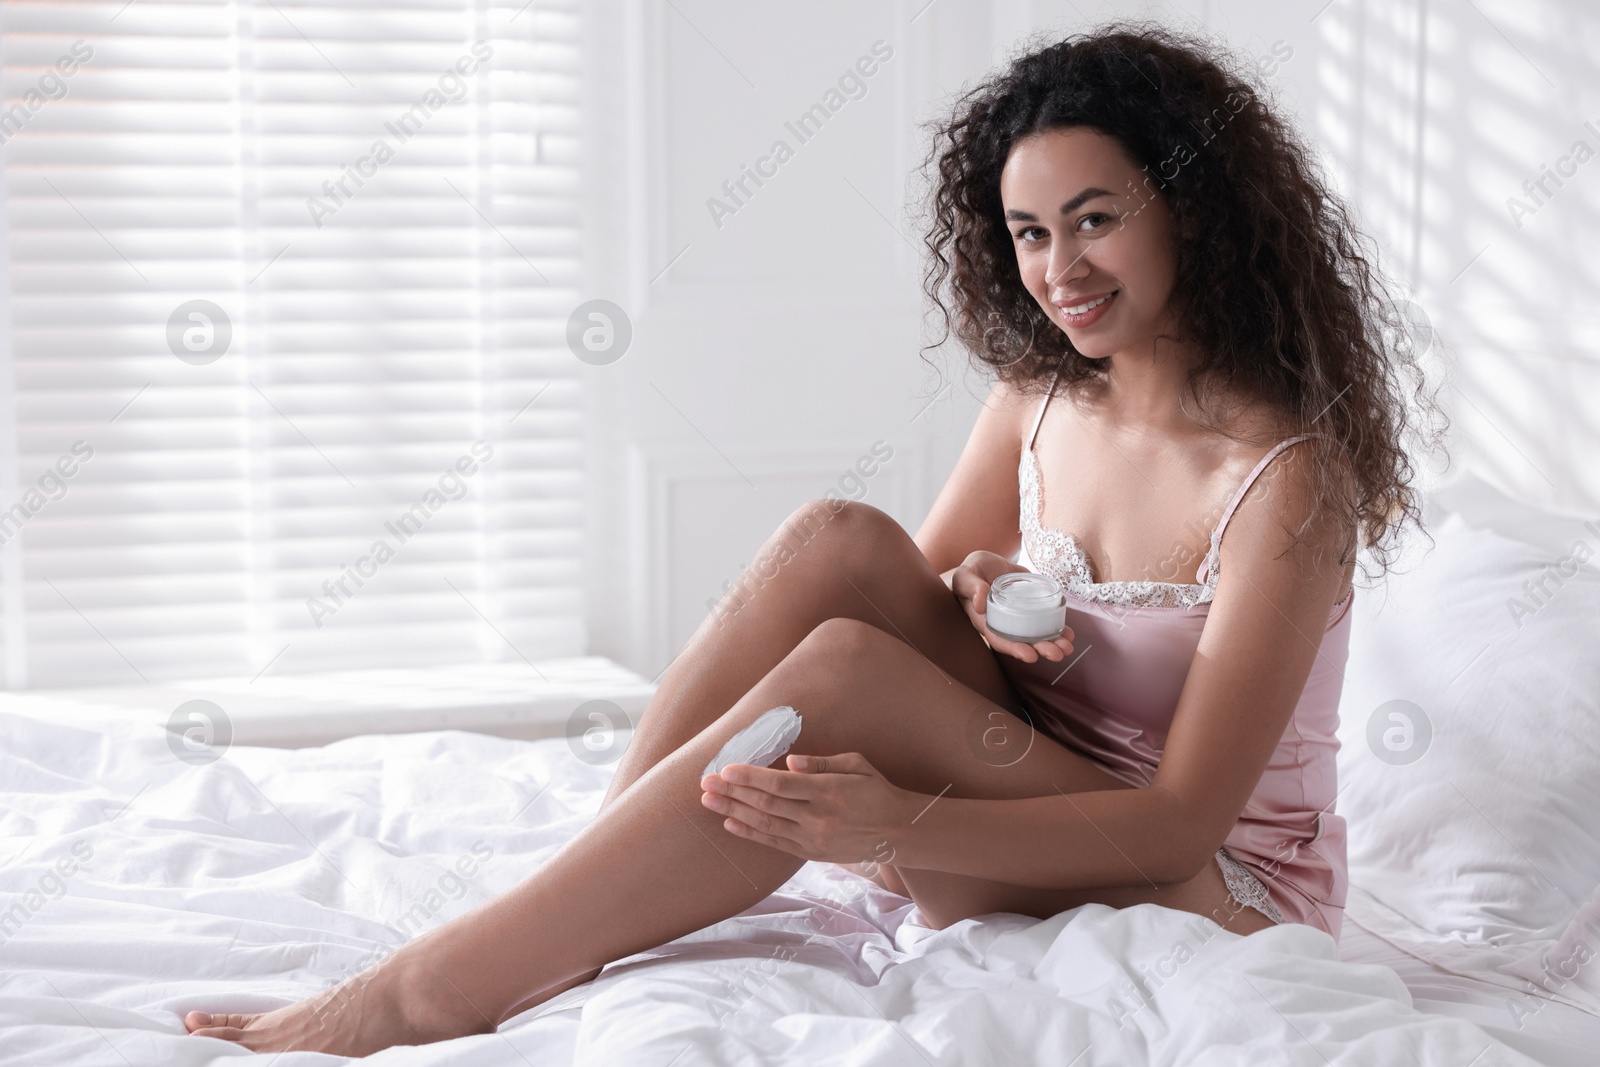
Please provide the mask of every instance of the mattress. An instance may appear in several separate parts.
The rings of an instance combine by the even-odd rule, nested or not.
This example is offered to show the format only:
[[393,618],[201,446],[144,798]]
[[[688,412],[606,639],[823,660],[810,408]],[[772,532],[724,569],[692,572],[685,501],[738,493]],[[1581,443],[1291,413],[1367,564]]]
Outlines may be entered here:
[[[165,730],[115,709],[42,696],[0,697],[0,1064],[212,1064],[247,1054],[236,1046],[184,1033],[183,1012],[261,1010],[296,1001],[357,972],[384,952],[515,885],[583,827],[597,810],[612,771],[576,758],[563,740],[523,741],[457,731],[361,736],[306,750],[237,746],[201,763]],[[1311,926],[1284,925],[1241,938],[1191,914],[1147,904],[1121,910],[1090,904],[1044,920],[998,913],[931,931],[911,903],[833,865],[809,864],[761,904],[692,935],[608,965],[599,977],[509,1021],[495,1033],[375,1054],[373,1063],[506,1065],[881,1064],[1418,1064],[1445,1067],[1577,1063],[1580,1050],[1600,1048],[1600,1019],[1554,1004],[1512,1033],[1487,994],[1427,970],[1349,927],[1342,945]],[[272,1063],[329,1065],[340,1058],[289,1052]]]

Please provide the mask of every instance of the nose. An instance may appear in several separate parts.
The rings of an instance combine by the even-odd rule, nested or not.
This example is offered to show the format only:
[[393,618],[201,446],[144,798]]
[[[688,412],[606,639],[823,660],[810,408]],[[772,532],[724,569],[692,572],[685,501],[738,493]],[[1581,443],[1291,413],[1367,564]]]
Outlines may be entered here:
[[1088,276],[1092,268],[1088,260],[1088,248],[1079,248],[1076,242],[1056,242],[1051,249],[1050,261],[1047,265],[1045,278],[1048,290],[1063,285],[1070,281]]

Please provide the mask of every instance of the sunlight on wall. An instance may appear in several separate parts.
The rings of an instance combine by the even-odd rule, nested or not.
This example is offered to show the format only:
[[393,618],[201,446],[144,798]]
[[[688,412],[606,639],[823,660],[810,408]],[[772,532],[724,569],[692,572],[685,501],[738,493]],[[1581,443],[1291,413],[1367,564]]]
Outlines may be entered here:
[[1452,466],[1474,471],[1518,498],[1589,514],[1600,509],[1600,399],[1600,320],[1592,298],[1600,273],[1592,249],[1600,231],[1600,101],[1589,73],[1600,32],[1600,11],[1573,3],[1415,0],[1337,0],[1318,19],[1320,34],[1318,137],[1332,169],[1382,251],[1382,263],[1396,280],[1408,284],[1446,349],[1434,352],[1446,383],[1440,397],[1452,418]]

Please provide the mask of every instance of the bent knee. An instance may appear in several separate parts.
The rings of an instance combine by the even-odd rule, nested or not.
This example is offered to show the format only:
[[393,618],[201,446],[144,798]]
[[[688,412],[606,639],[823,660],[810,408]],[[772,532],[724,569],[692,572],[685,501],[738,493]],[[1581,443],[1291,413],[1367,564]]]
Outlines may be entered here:
[[852,663],[882,663],[884,654],[896,651],[891,643],[900,643],[898,639],[872,624],[856,618],[840,616],[827,619],[813,628],[795,648],[796,655],[824,659],[835,671],[846,668]]
[[888,535],[910,539],[909,535],[892,516],[878,508],[860,501],[820,497],[808,501],[791,513],[784,523],[784,530],[792,540],[805,544],[821,535],[828,535],[827,540],[859,549],[864,539]]

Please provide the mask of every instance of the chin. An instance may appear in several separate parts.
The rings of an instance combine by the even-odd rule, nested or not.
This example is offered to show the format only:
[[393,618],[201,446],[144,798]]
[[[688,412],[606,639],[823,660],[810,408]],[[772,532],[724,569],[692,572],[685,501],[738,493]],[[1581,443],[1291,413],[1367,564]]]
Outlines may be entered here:
[[1074,340],[1072,342],[1079,355],[1087,359],[1098,362],[1107,359],[1116,349],[1115,345],[1110,345],[1098,340],[1087,347]]

